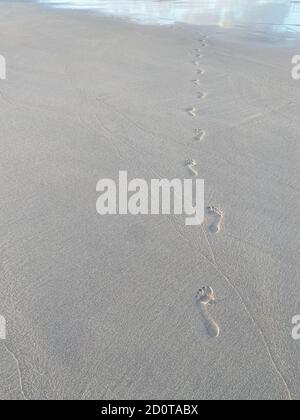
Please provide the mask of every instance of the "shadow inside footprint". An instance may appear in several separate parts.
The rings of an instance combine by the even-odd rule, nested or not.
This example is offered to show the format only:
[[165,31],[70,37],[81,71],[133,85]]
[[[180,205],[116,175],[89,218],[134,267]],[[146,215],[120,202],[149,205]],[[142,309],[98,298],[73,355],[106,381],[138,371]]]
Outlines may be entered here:
[[211,287],[206,286],[200,289],[195,297],[195,301],[197,306],[204,321],[207,332],[209,336],[215,338],[219,337],[220,333],[220,329],[217,323],[213,319],[210,315],[208,311],[208,305],[212,304],[215,300],[214,293]]
[[201,314],[203,318],[207,332],[210,337],[215,338],[219,337],[220,333],[220,329],[218,325],[209,314],[207,308],[208,304],[204,304],[202,303],[200,304],[199,305]]
[[204,130],[200,129],[196,129],[194,130],[195,136],[195,141],[201,142],[204,138],[206,134]]
[[207,94],[208,93],[202,92],[201,91],[198,95],[199,100],[200,99],[202,99],[206,98]]
[[185,164],[188,168],[192,174],[194,176],[198,176],[198,173],[196,169],[194,168],[197,166],[197,162],[193,159],[187,159],[185,163]]
[[192,107],[194,108],[190,108],[186,109],[186,111],[188,114],[188,115],[192,117],[196,117],[198,115],[196,114],[197,112],[196,108]]

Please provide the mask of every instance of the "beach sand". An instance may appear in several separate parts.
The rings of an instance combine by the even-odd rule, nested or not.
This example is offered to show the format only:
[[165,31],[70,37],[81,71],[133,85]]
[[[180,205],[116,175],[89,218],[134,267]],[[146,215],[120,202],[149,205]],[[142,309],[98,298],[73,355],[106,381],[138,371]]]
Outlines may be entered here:
[[[291,78],[291,59],[300,49],[275,34],[179,24],[165,27],[142,26],[81,12],[62,11],[22,2],[0,2],[0,53],[7,59],[7,80],[0,80],[1,172],[0,227],[0,313],[7,320],[7,339],[0,341],[0,399],[300,399],[299,342],[292,340],[292,317],[300,313],[299,253],[300,233],[299,124],[300,84]],[[205,179],[207,216],[203,226],[185,227],[184,216],[99,216],[96,211],[96,183],[101,178],[118,179],[119,170],[127,170],[130,178],[187,178],[190,173],[185,163],[188,158],[196,160],[198,177]],[[211,286],[216,300],[212,306],[193,298],[202,286]]]

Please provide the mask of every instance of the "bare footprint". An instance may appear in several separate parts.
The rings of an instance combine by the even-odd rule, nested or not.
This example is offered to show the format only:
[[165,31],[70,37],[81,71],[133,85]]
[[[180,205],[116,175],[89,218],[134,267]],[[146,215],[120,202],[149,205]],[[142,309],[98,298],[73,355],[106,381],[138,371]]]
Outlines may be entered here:
[[198,86],[202,85],[201,84],[201,82],[198,78],[197,80],[193,80],[193,83]]
[[200,66],[200,62],[196,60],[197,61],[193,61],[193,64],[197,66]]
[[218,208],[214,206],[211,206],[207,208],[208,215],[213,217],[213,219],[214,219],[209,228],[211,232],[215,234],[220,232],[224,216],[224,215],[223,211]]
[[207,97],[207,93],[203,92],[201,92],[198,94],[198,98],[201,99],[203,99]]
[[199,129],[198,128],[194,130],[195,136],[195,140],[199,142],[203,140],[206,134],[205,130]]
[[196,112],[196,108],[192,107],[194,108],[191,108],[187,109],[187,112],[190,116],[195,117],[197,116]]
[[190,171],[194,176],[198,176],[198,173],[196,169],[193,169],[197,166],[197,162],[195,160],[191,159],[187,159],[185,163],[188,168]]
[[200,302],[206,304],[211,303],[215,301],[215,297],[213,289],[209,286],[205,286],[201,288],[200,288],[197,293],[195,298],[197,302]]
[[205,70],[204,69],[201,69],[197,70],[197,72],[199,75],[203,75],[205,72]]
[[208,305],[214,303],[215,299],[214,292],[212,288],[208,286],[200,288],[195,297],[195,302],[200,309],[201,314],[205,322],[205,325],[208,333],[211,337],[215,338],[219,337],[220,333],[220,329],[218,325],[209,314],[207,309]]

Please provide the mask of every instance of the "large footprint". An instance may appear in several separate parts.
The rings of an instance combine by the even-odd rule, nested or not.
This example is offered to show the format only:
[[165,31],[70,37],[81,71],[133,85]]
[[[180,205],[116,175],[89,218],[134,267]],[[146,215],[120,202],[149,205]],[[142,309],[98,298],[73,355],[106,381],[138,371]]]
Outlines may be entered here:
[[214,206],[211,206],[207,208],[207,212],[209,216],[213,218],[213,222],[211,224],[209,228],[211,232],[215,234],[220,232],[221,231],[222,223],[224,218],[224,214],[223,211],[218,208]]
[[197,305],[200,309],[201,314],[205,322],[205,325],[208,333],[211,337],[215,338],[219,337],[220,333],[220,329],[218,324],[213,319],[209,314],[207,309],[208,305],[212,304],[215,300],[214,292],[212,288],[208,286],[205,286],[200,289],[195,297],[195,301]]

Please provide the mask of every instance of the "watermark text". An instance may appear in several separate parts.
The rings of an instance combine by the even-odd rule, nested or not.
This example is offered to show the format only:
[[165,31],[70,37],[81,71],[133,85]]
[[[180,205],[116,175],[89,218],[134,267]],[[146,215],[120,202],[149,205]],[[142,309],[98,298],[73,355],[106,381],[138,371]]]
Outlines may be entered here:
[[204,203],[204,180],[198,179],[187,179],[183,180],[177,179],[170,180],[164,179],[152,179],[150,183],[143,179],[134,179],[128,182],[128,176],[127,171],[120,171],[119,176],[118,183],[111,179],[101,179],[97,184],[96,191],[101,193],[97,200],[96,207],[98,214],[103,215],[163,215],[186,215],[185,224],[188,226],[202,225],[205,216]]
[[294,65],[292,69],[292,78],[295,80],[300,80],[300,55],[295,55],[292,59],[292,64]]
[[0,80],[5,80],[6,78],[6,60],[4,56],[0,55]]

